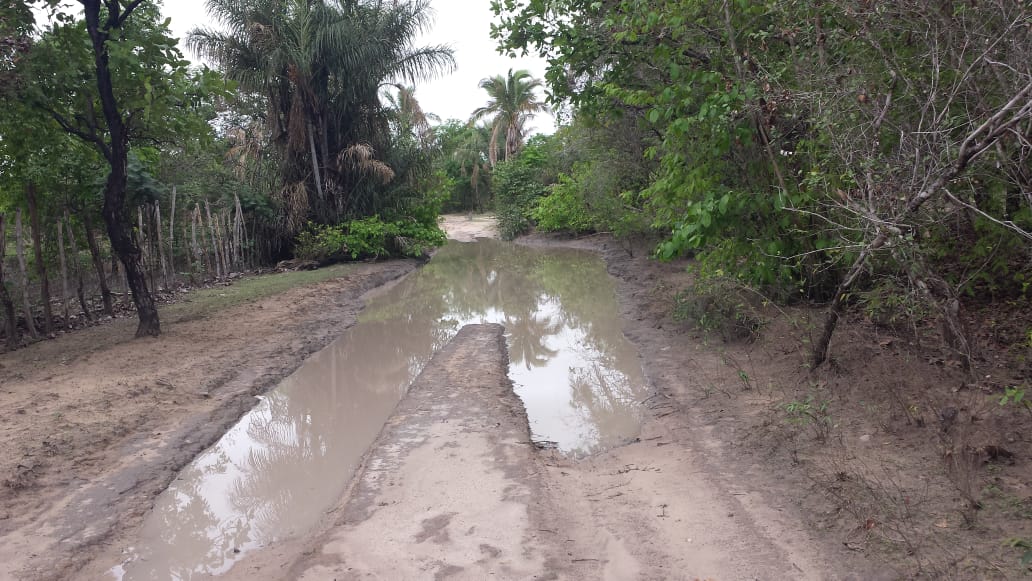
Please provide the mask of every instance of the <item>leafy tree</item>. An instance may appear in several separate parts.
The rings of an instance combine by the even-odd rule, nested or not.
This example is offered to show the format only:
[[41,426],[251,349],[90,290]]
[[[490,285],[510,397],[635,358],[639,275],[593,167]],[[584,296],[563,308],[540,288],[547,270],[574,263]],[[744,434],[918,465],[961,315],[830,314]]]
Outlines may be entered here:
[[447,207],[454,211],[482,211],[489,200],[491,188],[490,180],[491,172],[489,153],[491,128],[487,125],[451,120],[435,127],[435,134],[441,153],[436,162],[438,170],[444,177],[448,194]]
[[[550,60],[546,77],[555,106],[572,108],[574,116],[610,124],[623,117],[637,120],[645,164],[655,164],[644,183],[608,191],[667,237],[657,250],[663,258],[695,253],[704,276],[727,274],[786,300],[802,298],[831,303],[824,335],[815,345],[814,363],[823,362],[838,316],[879,274],[901,279],[900,288],[925,289],[917,299],[939,307],[946,341],[967,359],[964,335],[957,322],[958,296],[975,284],[1027,294],[1032,208],[1028,202],[1029,123],[1032,118],[1032,79],[1027,28],[1031,16],[1029,4],[999,1],[967,5],[920,0],[881,4],[834,1],[821,3],[675,0],[546,0],[542,2],[499,0],[493,4],[499,20],[493,32],[508,52],[534,51]],[[588,202],[581,184],[592,171],[581,166],[556,191],[567,198],[552,202],[558,209]],[[570,220],[583,217],[584,211],[570,211]]]
[[17,68],[20,62],[28,52],[31,45],[31,32],[33,28],[33,17],[29,3],[22,1],[15,1],[0,6],[0,96],[7,96],[15,91],[18,81]]
[[[211,74],[191,72],[169,33],[167,22],[160,22],[157,6],[137,0],[80,0],[84,19],[80,21],[65,13],[32,51],[32,82],[26,88],[28,98],[36,108],[44,111],[65,131],[93,146],[106,160],[109,170],[104,189],[102,214],[112,246],[124,267],[139,319],[137,336],[160,335],[158,312],[140,264],[141,252],[133,234],[127,203],[129,154],[132,142],[150,139],[165,140],[181,131],[202,132],[209,130],[205,120],[188,114],[214,90],[217,84]],[[47,0],[53,8],[58,2]]]

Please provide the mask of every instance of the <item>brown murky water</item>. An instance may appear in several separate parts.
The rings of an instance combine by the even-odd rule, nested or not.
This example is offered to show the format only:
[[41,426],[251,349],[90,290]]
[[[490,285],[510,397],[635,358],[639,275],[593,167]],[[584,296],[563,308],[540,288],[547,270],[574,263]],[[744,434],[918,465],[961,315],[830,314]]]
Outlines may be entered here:
[[574,251],[532,249],[490,240],[467,244],[449,243],[423,268],[371,301],[357,324],[317,354],[267,396],[213,447],[194,460],[157,500],[142,529],[138,544],[126,549],[126,561],[110,570],[114,578],[128,580],[188,579],[225,573],[250,550],[307,532],[341,496],[361,458],[408,387],[436,350],[445,345],[464,324],[494,322],[505,325],[510,355],[510,376],[526,407],[535,439],[550,442],[568,454],[583,455],[633,439],[640,427],[640,401],[647,395],[637,351],[622,335],[613,286],[600,260],[592,254]]

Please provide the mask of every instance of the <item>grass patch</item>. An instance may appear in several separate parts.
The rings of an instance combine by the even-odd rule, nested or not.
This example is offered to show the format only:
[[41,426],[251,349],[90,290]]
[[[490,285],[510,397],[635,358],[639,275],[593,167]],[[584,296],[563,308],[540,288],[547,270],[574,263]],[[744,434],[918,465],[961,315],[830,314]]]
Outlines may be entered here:
[[161,308],[161,317],[174,322],[184,322],[200,318],[220,310],[252,302],[282,293],[294,288],[318,283],[348,275],[355,269],[356,265],[346,263],[333,265],[315,270],[287,272],[245,277],[228,286],[219,286],[203,289],[186,294],[179,302]]

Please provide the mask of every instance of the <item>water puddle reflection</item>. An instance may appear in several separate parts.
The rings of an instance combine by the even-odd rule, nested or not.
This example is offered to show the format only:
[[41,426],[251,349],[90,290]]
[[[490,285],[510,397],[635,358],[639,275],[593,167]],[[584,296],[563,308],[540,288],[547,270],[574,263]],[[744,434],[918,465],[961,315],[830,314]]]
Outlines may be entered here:
[[622,335],[612,283],[596,255],[574,251],[530,249],[489,239],[470,244],[449,243],[425,267],[370,301],[358,324],[310,359],[231,429],[218,443],[191,463],[159,498],[145,522],[138,544],[127,550],[127,561],[111,570],[114,578],[130,580],[186,579],[225,573],[250,550],[308,531],[342,495],[360,459],[411,382],[438,349],[444,346],[464,324],[494,322],[505,325],[510,357],[510,377],[526,406],[535,440],[549,441],[567,454],[582,455],[621,443],[636,436],[646,389],[637,352]]

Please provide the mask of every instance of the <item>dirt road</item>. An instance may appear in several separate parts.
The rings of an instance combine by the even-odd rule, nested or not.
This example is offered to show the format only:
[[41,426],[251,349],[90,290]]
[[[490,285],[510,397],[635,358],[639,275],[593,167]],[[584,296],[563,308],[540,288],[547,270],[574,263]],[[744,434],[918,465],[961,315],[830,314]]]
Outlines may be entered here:
[[[727,373],[692,357],[693,343],[662,328],[652,275],[615,249],[583,242],[605,254],[618,279],[627,335],[639,348],[652,389],[639,441],[578,461],[532,447],[525,417],[505,374],[507,356],[498,326],[469,326],[428,364],[366,457],[348,492],[315,530],[250,555],[226,574],[227,579],[709,579],[894,579],[833,539],[819,539],[771,473],[739,450],[735,423],[691,409],[688,395],[705,381],[727,382]],[[413,262],[352,265],[340,278],[295,288],[241,305],[170,321],[157,341],[132,341],[129,321],[93,329],[0,357],[0,404],[6,409],[0,443],[13,452],[0,461],[3,506],[0,522],[0,579],[98,579],[118,559],[119,548],[129,545],[152,501],[186,462],[208,446],[253,404],[253,395],[269,388],[353,321],[364,292],[413,270]],[[490,221],[455,217],[445,226],[465,239],[494,234]]]

